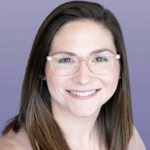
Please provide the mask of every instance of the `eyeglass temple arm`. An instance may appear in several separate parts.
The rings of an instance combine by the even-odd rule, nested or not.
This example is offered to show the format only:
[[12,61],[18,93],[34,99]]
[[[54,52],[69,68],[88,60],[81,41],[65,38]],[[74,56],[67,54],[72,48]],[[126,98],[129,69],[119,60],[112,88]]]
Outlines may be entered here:
[[48,56],[46,57],[48,61],[51,61],[52,57]]
[[116,59],[120,59],[122,57],[118,54],[116,55],[115,56]]

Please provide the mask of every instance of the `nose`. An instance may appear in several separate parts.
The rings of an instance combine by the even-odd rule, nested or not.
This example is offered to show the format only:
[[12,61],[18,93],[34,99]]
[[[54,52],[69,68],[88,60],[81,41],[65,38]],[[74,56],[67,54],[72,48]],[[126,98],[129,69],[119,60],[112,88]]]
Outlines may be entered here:
[[83,61],[82,60],[81,65],[77,73],[73,76],[73,80],[74,82],[79,84],[84,85],[91,83],[94,79],[94,75],[93,74],[89,69],[87,66],[85,61]]

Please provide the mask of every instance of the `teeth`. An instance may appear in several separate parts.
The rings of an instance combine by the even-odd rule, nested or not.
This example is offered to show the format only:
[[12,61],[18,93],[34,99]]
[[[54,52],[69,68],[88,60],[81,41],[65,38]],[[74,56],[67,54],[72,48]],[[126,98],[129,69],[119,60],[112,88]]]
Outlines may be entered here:
[[88,96],[96,92],[96,90],[92,90],[94,91],[85,92],[81,92],[69,91],[71,93],[78,96]]

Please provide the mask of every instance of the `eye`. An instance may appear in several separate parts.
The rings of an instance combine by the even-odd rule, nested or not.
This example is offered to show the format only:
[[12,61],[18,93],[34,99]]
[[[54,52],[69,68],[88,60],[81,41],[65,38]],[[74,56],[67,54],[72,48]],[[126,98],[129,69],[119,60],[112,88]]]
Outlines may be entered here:
[[69,58],[62,58],[57,61],[60,63],[73,62],[73,60]]
[[108,59],[106,57],[102,56],[101,57],[97,57],[92,61],[97,62],[98,61],[99,62],[108,61]]

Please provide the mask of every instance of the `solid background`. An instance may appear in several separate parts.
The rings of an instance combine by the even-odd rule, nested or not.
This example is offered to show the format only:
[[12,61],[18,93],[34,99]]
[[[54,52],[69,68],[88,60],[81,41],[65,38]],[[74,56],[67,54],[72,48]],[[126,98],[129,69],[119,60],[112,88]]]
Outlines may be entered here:
[[[34,38],[38,29],[45,18],[54,8],[63,3],[67,0],[58,0],[52,1],[44,0],[46,1],[30,0],[23,1],[17,0],[10,1],[6,0],[1,0],[0,3],[0,132],[4,128],[6,121],[14,116],[18,113],[20,101],[21,89],[27,62]],[[127,51],[129,66],[130,75],[131,91],[132,101],[134,120],[135,125],[141,136],[147,148],[147,150],[150,149],[149,134],[150,136],[150,0],[126,0],[122,1],[118,0],[110,0],[112,1],[104,0],[92,0],[95,2],[102,4],[106,8],[110,9],[115,15],[119,21],[123,32]]]

